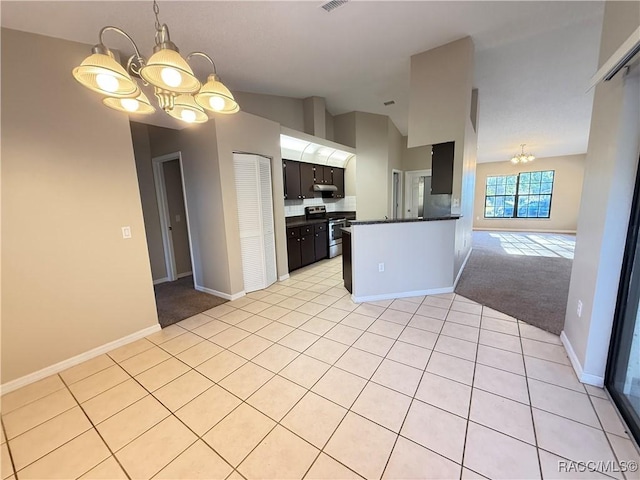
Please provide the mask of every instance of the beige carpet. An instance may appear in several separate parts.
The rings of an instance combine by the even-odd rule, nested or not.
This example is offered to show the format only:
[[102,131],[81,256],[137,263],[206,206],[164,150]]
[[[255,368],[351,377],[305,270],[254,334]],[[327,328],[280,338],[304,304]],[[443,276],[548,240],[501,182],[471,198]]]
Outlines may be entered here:
[[162,328],[226,302],[224,299],[194,290],[193,276],[188,276],[177,280],[173,282],[167,282],[160,284],[154,286],[159,322]]
[[555,334],[561,334],[564,323],[572,264],[572,237],[567,235],[524,234],[485,232],[474,232],[473,243],[473,251],[462,274],[455,291],[459,294],[499,311]]

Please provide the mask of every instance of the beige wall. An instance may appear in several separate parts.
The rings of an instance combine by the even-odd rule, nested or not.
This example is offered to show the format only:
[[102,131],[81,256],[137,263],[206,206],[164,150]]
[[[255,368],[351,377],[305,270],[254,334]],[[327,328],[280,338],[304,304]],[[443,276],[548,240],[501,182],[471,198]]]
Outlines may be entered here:
[[277,122],[284,126],[301,132],[305,132],[305,125],[303,99],[271,95],[267,95],[244,92],[234,92],[234,96],[241,107],[242,111]]
[[[573,353],[574,367],[582,381],[597,384],[603,381],[615,307],[640,146],[640,70],[637,62],[627,77],[621,72],[610,81],[601,83],[596,87],[585,166],[583,193],[580,205],[575,252],[564,327],[565,345]],[[640,5],[636,2],[606,2],[598,65],[603,64],[640,24]],[[577,315],[577,301],[583,302],[582,316]]]
[[[473,228],[477,229],[550,232],[576,232],[578,213],[582,189],[585,162],[585,155],[571,155],[571,156],[540,158],[529,164],[523,164],[514,165],[508,161],[484,163],[476,164],[476,179],[475,200]],[[544,219],[484,219],[484,213],[486,177],[494,175],[512,175],[524,172],[539,171],[554,170],[554,184],[550,219]]]
[[387,215],[389,210],[388,191],[390,181],[388,163],[389,151],[388,128],[388,117],[379,115],[360,112],[356,112],[356,151],[358,166],[356,173],[357,202],[356,207],[358,220],[380,219]]
[[151,158],[151,149],[147,125],[131,122],[130,125],[137,172],[138,184],[141,198],[149,257],[153,281],[165,279],[167,275],[160,219],[156,194],[155,184]]
[[334,116],[334,141],[340,144],[356,148],[356,111],[344,114]]
[[226,237],[230,292],[234,294],[243,291],[242,264],[239,234],[233,153],[237,152],[258,154],[272,158],[271,166],[277,272],[279,277],[288,274],[288,263],[286,245],[286,232],[284,210],[284,194],[282,164],[280,148],[280,124],[247,113],[241,112],[231,116],[220,116],[215,119],[217,146],[217,152],[221,182],[221,191],[224,208],[224,233]]
[[192,268],[185,206],[183,194],[181,170],[179,160],[171,160],[162,164],[169,219],[169,223],[176,269],[176,273],[178,276],[191,273]]
[[411,171],[429,169],[431,168],[432,161],[431,154],[432,146],[428,145],[410,148],[407,147],[407,137],[403,137],[403,139],[401,169],[404,171]]
[[[157,317],[128,117],[103,107],[100,97],[73,81],[71,72],[90,52],[90,46],[2,28],[2,125],[1,138],[2,172],[2,382],[5,383],[157,324]],[[133,238],[122,239],[121,226],[130,226]]]

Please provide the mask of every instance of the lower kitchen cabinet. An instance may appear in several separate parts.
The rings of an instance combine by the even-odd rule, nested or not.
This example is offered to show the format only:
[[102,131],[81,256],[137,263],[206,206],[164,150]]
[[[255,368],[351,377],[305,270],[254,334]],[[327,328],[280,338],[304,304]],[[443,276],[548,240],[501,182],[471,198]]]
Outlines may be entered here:
[[327,224],[319,224],[314,226],[315,261],[317,261],[328,257],[329,252],[328,245],[328,235]]
[[287,244],[289,271],[311,264],[328,256],[328,240],[327,223],[318,224],[299,227],[287,227]]

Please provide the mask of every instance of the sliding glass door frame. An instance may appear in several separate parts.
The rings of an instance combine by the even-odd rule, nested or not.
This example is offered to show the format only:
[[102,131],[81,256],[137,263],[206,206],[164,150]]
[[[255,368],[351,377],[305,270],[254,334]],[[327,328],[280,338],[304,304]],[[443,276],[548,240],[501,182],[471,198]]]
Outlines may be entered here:
[[[611,397],[628,427],[636,442],[640,443],[640,414],[636,412],[626,396],[615,388],[616,368],[621,364],[628,365],[633,337],[633,322],[624,321],[632,314],[632,318],[637,318],[640,301],[640,169],[638,168],[627,236],[612,330],[612,335],[609,350],[605,378],[605,385]],[[620,362],[621,355],[627,356],[624,361]],[[635,265],[635,276],[633,275]]]

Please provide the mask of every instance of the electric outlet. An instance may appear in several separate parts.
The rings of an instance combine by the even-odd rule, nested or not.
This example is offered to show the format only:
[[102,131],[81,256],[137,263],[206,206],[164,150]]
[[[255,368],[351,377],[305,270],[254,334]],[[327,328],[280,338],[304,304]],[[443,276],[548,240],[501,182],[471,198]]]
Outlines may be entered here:
[[581,300],[578,300],[577,305],[577,313],[578,317],[581,317],[582,309],[583,305]]
[[123,226],[122,229],[122,235],[124,239],[128,239],[132,237],[131,230],[130,226]]
[[384,263],[380,263],[379,262],[378,267],[379,272],[384,272],[385,267]]

